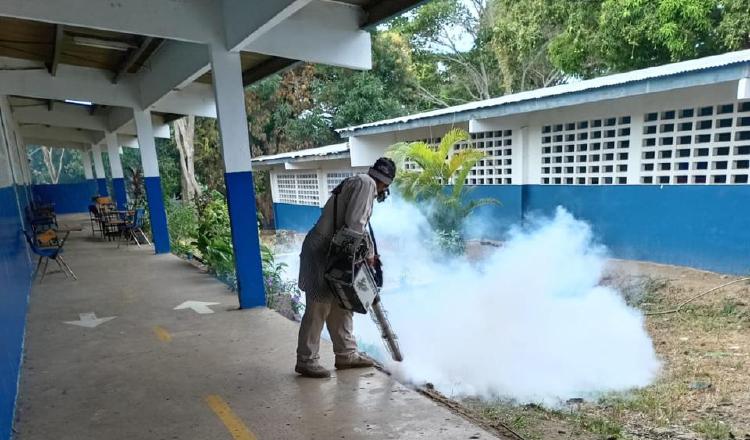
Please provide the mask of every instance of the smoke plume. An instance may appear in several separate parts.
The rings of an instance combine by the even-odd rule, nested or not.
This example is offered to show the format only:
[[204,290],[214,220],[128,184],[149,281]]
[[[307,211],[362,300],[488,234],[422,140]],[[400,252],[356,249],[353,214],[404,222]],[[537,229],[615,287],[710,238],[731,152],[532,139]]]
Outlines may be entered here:
[[[524,227],[512,229],[501,247],[478,259],[437,257],[429,242],[429,227],[424,216],[413,206],[397,199],[391,199],[375,207],[372,221],[384,265],[385,281],[382,297],[405,358],[404,363],[388,365],[402,379],[419,384],[430,382],[439,390],[451,396],[472,395],[554,405],[568,398],[593,396],[599,393],[645,386],[653,380],[660,368],[640,312],[628,306],[617,291],[599,284],[606,262],[606,248],[595,243],[589,226],[559,207],[553,218],[539,219]],[[389,359],[370,316],[356,315],[355,330],[361,349],[384,361]]]

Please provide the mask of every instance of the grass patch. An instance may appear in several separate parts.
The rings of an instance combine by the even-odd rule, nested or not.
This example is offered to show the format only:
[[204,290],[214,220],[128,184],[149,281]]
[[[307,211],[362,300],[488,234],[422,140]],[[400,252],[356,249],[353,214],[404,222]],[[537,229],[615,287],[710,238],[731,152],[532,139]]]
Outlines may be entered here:
[[729,427],[724,423],[716,419],[713,418],[709,419],[704,419],[694,424],[693,429],[697,432],[701,433],[706,440],[728,440],[734,438]]

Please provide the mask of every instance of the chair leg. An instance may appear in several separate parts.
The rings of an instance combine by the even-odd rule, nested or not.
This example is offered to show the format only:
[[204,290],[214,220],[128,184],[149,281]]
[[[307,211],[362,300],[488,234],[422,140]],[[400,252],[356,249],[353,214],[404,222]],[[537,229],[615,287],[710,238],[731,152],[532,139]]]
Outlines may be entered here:
[[131,230],[131,234],[132,238],[135,242],[139,248],[141,248],[141,244],[138,238],[137,234],[135,230]]
[[40,283],[43,282],[45,275],[46,275],[49,261],[49,257],[43,257],[45,258],[44,263],[44,267],[42,271],[41,277],[39,281]]
[[66,279],[69,278],[69,275],[65,268],[62,264],[60,260],[60,257],[59,256],[55,258],[54,259],[60,269],[61,272],[65,275]]
[[58,256],[58,259],[67,270],[73,278],[74,280],[78,280],[77,276],[75,274],[67,263],[62,257],[63,256]]
[[146,242],[146,244],[150,246],[151,244],[151,243],[147,236],[143,230],[139,228],[138,231],[144,239]]
[[40,256],[37,263],[35,270],[32,277],[32,282],[35,280],[39,272],[43,258],[44,257]]

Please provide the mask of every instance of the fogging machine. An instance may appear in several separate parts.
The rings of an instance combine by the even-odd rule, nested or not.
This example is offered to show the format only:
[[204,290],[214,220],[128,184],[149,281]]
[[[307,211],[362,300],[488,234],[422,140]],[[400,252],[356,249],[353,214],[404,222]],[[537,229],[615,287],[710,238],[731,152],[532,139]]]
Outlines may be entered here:
[[394,360],[399,362],[403,360],[396,336],[391,327],[380,297],[380,289],[383,284],[382,266],[377,254],[377,248],[371,226],[369,231],[374,247],[376,257],[374,266],[370,266],[366,260],[367,252],[367,246],[364,236],[345,227],[337,231],[331,242],[328,258],[328,264],[325,276],[326,280],[342,308],[363,314],[369,313],[379,330],[385,345]]

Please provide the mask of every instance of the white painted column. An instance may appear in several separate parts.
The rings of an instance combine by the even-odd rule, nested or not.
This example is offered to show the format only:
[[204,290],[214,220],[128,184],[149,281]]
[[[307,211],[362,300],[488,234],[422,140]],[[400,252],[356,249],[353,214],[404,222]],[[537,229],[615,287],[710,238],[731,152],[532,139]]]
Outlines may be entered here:
[[211,51],[211,61],[214,93],[216,102],[218,122],[223,150],[223,157],[226,173],[243,172],[251,171],[251,156],[247,117],[245,109],[244,88],[242,82],[240,54],[213,47]]
[[105,141],[107,145],[108,155],[110,163],[110,168],[112,180],[113,195],[117,205],[118,209],[123,210],[127,208],[127,193],[125,187],[124,176],[119,152],[120,148],[117,137],[117,134],[113,132],[105,132]]
[[92,153],[95,172],[97,179],[105,179],[106,177],[103,164],[101,146],[98,144],[92,144]]
[[102,153],[101,148],[99,144],[92,144],[91,152],[93,157],[94,167],[96,176],[98,192],[99,196],[108,196],[109,192],[106,179],[106,174],[104,168],[102,157]]
[[86,180],[90,180],[94,179],[93,174],[90,151],[87,148],[81,151],[83,165],[84,175]]
[[239,52],[231,52],[213,45],[210,50],[213,83],[225,171],[225,182],[235,260],[235,269],[240,307],[247,308],[265,305],[265,292],[260,253],[260,242],[256,226],[257,219],[247,118],[246,114],[240,57]]
[[108,156],[110,164],[110,169],[112,178],[123,178],[124,176],[120,156],[120,147],[117,138],[117,134],[112,132],[105,132],[105,140],[107,147]]
[[132,109],[135,123],[144,175],[144,182],[149,210],[152,234],[156,253],[170,253],[170,242],[159,172],[157,155],[152,125],[151,112],[147,110]]
[[134,109],[133,112],[142,164],[143,167],[144,177],[159,177],[158,161],[157,157],[151,117],[151,112],[148,110],[140,110]]

